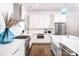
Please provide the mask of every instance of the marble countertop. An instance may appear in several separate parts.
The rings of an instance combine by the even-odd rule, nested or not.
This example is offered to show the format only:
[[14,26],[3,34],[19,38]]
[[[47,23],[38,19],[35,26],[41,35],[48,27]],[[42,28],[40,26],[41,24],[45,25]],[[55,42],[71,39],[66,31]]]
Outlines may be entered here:
[[63,39],[60,43],[64,44],[65,46],[69,48],[73,51],[77,53],[79,56],[79,37],[75,37],[75,35],[73,38]]
[[74,36],[70,35],[69,36],[67,35],[52,35],[51,38],[52,36],[52,41],[56,46],[60,48],[59,45],[59,43],[61,43],[68,47],[69,48],[73,51],[77,53],[78,55],[79,53],[79,37]]
[[58,47],[61,48],[59,46],[59,42],[63,41],[63,38],[65,38],[66,40],[67,36],[68,35],[51,35],[52,39],[51,41]]
[[20,39],[16,39],[12,42],[7,44],[0,44],[0,55],[3,55],[1,56],[13,53],[18,46],[24,42],[26,41],[21,39],[19,40]]

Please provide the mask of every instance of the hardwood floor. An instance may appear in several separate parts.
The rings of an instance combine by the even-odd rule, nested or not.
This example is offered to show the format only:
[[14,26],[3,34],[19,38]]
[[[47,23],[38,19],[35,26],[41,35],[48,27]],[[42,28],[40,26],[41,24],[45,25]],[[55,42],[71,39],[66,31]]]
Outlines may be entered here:
[[43,43],[33,43],[31,47],[29,52],[29,56],[54,56],[54,55],[50,49],[50,44],[48,42],[47,44]]

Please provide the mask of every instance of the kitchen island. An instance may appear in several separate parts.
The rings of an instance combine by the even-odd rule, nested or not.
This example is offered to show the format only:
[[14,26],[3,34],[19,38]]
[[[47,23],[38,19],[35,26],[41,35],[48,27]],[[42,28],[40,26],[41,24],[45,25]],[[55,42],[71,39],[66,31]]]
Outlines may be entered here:
[[78,55],[79,55],[79,37],[74,36],[70,35],[51,35],[52,39],[51,42],[52,40],[51,45],[51,50],[54,52],[55,56],[62,56],[62,50],[60,46],[60,43],[64,45],[74,52]]

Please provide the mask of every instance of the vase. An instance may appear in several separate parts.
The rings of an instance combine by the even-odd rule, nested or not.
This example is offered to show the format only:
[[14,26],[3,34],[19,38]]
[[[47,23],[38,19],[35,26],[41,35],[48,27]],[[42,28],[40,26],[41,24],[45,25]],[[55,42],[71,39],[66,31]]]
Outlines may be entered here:
[[0,33],[0,43],[5,44],[12,42],[14,39],[14,35],[10,30],[9,28],[5,28],[4,32]]

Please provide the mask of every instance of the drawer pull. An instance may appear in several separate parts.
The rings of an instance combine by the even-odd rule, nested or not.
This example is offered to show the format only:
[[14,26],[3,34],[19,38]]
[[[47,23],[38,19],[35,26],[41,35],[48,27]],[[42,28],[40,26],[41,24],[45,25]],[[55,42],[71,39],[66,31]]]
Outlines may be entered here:
[[16,51],[11,54],[13,55],[18,51],[20,50],[18,48]]

